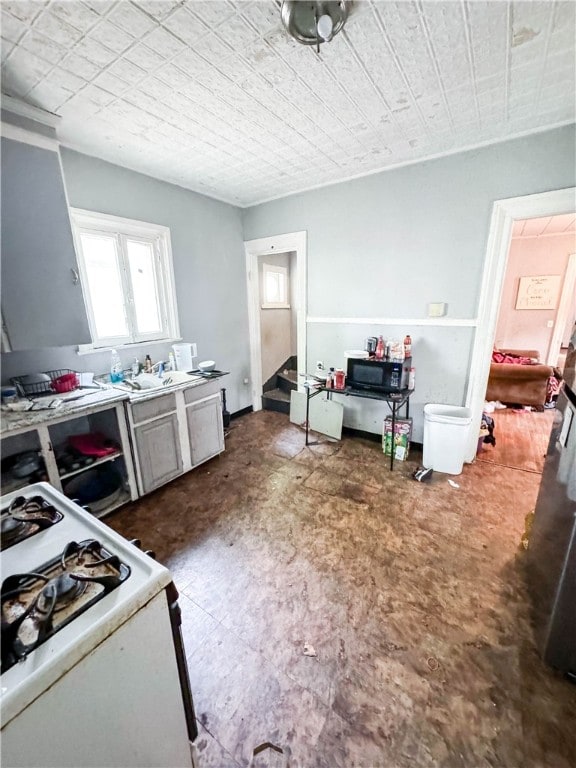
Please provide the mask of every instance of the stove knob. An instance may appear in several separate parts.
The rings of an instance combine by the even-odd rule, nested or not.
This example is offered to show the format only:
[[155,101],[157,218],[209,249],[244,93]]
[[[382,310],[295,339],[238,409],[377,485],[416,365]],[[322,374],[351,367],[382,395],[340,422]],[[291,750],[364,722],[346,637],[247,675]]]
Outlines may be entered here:
[[156,554],[154,551],[150,550],[146,550],[145,553],[145,554],[149,556],[153,559],[156,560]]
[[141,540],[140,540],[136,538],[130,540],[130,543],[137,547],[138,549],[142,549]]

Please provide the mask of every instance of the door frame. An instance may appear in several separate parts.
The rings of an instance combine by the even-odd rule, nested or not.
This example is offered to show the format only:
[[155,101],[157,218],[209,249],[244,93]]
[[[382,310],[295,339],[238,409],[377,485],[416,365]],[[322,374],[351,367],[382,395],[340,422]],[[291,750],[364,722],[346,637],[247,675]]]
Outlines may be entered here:
[[569,310],[572,306],[576,282],[576,253],[572,253],[569,257],[564,276],[553,332],[551,336],[546,360],[548,365],[556,366],[563,335],[567,323]]
[[576,211],[576,188],[572,187],[564,189],[495,201],[493,205],[491,221],[480,291],[476,333],[473,344],[466,399],[466,406],[471,408],[473,416],[465,459],[468,463],[474,460],[477,448],[478,436],[489,373],[490,364],[510,246],[512,228],[515,221],[519,220],[564,214]]
[[297,371],[299,377],[305,377],[307,335],[306,331],[307,305],[307,231],[300,231],[246,241],[244,242],[246,263],[250,357],[252,406],[254,411],[262,410],[262,382],[260,303],[260,291],[258,261],[260,256],[289,252],[295,252],[296,268],[296,293],[295,297],[297,325]]

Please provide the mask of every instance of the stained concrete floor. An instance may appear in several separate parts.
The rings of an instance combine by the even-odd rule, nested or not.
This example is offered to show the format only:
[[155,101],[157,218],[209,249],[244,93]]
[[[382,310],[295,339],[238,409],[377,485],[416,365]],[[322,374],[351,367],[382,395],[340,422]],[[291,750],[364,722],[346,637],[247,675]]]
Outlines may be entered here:
[[[233,421],[225,454],[105,520],[126,536],[140,538],[172,571],[181,595],[186,649],[200,732],[197,744],[201,768],[231,768],[249,765],[254,748],[268,740],[283,749],[282,762],[269,763],[294,768],[417,768],[421,766],[535,768],[570,768],[576,765],[576,688],[540,663],[532,638],[523,572],[525,555],[519,546],[527,514],[534,508],[539,475],[483,463],[466,466],[454,489],[441,474],[421,485],[409,477],[421,458],[417,453],[390,472],[378,443],[356,437],[305,448],[303,433],[281,414],[262,412]],[[311,644],[318,656],[304,656],[304,644]]]

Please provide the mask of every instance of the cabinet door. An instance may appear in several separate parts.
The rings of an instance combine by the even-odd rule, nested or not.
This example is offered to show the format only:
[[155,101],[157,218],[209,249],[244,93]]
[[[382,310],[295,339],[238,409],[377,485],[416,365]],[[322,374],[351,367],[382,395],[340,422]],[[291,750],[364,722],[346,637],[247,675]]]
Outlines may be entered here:
[[177,415],[173,413],[135,428],[134,432],[141,483],[143,493],[147,493],[181,474],[183,466],[180,447]]
[[77,264],[58,152],[2,137],[1,210],[1,295],[3,316],[11,349],[20,350],[88,343],[91,339],[81,286],[77,279]]
[[220,394],[215,394],[187,407],[187,416],[188,430],[191,452],[192,466],[195,466],[220,453],[224,450],[224,440]]

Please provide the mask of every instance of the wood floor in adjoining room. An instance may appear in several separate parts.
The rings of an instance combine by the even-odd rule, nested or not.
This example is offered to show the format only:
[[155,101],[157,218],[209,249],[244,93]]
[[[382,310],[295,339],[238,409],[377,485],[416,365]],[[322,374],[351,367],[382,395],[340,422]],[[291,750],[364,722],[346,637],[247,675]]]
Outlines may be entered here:
[[482,449],[477,456],[478,461],[498,464],[502,466],[541,474],[548,445],[553,421],[556,413],[555,409],[547,410],[540,412],[519,408],[498,409],[490,415],[494,418],[494,435],[496,439],[496,445],[483,444]]
[[[125,536],[138,538],[171,568],[181,595],[183,630],[200,734],[197,743],[200,768],[235,768],[249,765],[256,746],[269,741],[283,750],[283,764],[292,768],[485,768],[572,768],[576,754],[576,688],[541,663],[532,638],[529,604],[524,584],[525,552],[519,547],[527,515],[534,507],[540,475],[482,462],[466,465],[454,488],[437,472],[429,483],[417,483],[410,476],[422,457],[416,453],[390,471],[378,443],[354,437],[305,448],[303,433],[281,413],[261,412],[233,420],[224,455],[105,519]],[[305,655],[305,643],[313,646],[316,656]]]

